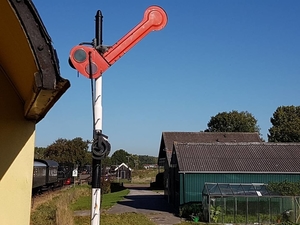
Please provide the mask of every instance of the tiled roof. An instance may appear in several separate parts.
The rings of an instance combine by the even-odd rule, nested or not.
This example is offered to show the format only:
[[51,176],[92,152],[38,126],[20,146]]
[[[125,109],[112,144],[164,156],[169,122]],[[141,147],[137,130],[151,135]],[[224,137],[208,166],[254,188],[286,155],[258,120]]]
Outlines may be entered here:
[[159,160],[162,159],[167,158],[168,162],[170,162],[170,159],[174,141],[180,142],[193,143],[207,143],[230,142],[262,142],[258,133],[238,132],[163,132],[161,142],[159,153]]
[[165,143],[167,149],[172,150],[173,144],[174,141],[181,142],[200,143],[200,142],[204,143],[223,142],[260,142],[261,140],[258,133],[254,133],[234,132],[163,132],[163,136]]
[[[207,173],[220,172],[224,173],[228,172],[233,173],[300,173],[300,143],[219,143],[180,143],[174,142],[174,149],[178,163],[179,171],[184,172],[202,172]],[[172,163],[177,161],[172,158]]]
[[116,171],[122,167],[123,166],[130,170],[131,172],[132,169],[124,163],[120,164],[120,165],[115,167],[114,170],[115,171]]

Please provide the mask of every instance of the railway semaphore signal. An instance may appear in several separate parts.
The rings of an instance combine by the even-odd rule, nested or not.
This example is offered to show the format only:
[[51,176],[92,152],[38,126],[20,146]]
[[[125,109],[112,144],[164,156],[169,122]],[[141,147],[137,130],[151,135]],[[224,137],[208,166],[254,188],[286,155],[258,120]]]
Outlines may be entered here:
[[[108,141],[108,137],[102,133],[102,74],[136,44],[148,34],[152,31],[158,31],[165,27],[167,23],[167,14],[160,6],[150,6],[145,10],[143,20],[112,46],[108,47],[102,45],[102,21],[103,17],[100,10],[97,11],[96,20],[95,39],[90,43],[82,43],[72,48],[70,52],[69,60],[70,66],[77,70],[81,74],[87,78],[91,79],[93,111],[93,138],[92,151],[93,155],[92,170],[92,195],[91,218],[91,225],[100,225],[100,202],[101,192],[100,188],[101,168],[101,160],[105,158],[110,152],[111,146]],[[95,94],[94,96],[93,89],[94,85],[95,87]],[[92,82],[95,81],[95,86]]]

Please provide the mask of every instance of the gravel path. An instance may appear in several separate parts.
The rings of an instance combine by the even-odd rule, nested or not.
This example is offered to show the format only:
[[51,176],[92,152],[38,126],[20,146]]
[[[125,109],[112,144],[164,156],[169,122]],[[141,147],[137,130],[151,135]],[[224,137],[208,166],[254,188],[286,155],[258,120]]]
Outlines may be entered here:
[[151,220],[157,224],[162,225],[171,225],[180,223],[182,220],[178,217],[174,216],[173,209],[167,202],[164,198],[163,193],[152,191],[147,189],[150,185],[144,186],[146,185],[127,185],[126,187],[131,191],[123,200],[119,202],[105,213],[112,214],[117,214],[127,212],[132,212],[145,214]]

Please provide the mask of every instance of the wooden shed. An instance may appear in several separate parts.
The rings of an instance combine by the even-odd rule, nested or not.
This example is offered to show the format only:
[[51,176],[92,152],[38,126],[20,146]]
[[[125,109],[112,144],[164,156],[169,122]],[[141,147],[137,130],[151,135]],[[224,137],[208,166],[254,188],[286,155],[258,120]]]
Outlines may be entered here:
[[126,179],[131,180],[131,173],[132,169],[124,163],[121,164],[114,169],[115,174],[118,179]]

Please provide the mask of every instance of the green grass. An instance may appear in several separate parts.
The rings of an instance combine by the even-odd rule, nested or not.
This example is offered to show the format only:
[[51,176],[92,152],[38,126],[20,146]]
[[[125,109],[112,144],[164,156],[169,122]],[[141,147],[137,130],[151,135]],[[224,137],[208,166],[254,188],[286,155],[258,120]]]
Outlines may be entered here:
[[91,196],[89,195],[87,196],[82,196],[77,199],[77,201],[70,205],[70,209],[74,211],[83,210],[87,210],[91,208]]
[[135,224],[140,225],[155,225],[155,223],[151,222],[145,215],[141,214],[133,213],[126,213],[111,215],[105,215],[105,214],[101,216],[101,223],[107,225],[117,225],[115,224],[122,225],[131,225]]
[[103,195],[102,200],[101,208],[104,209],[108,209],[110,208],[119,201],[123,199],[127,194],[128,196],[129,190],[127,189],[124,190],[112,193],[106,194]]
[[76,188],[68,188],[70,189],[60,191],[58,194],[51,198],[46,202],[37,207],[31,214],[31,225],[53,225],[57,224],[64,225],[73,225],[73,212],[69,209],[69,205],[73,202],[77,201],[81,196],[87,196],[91,189],[87,186],[76,186]]
[[[101,224],[109,225],[113,225],[117,224],[120,225],[130,225],[134,224],[145,225],[154,225],[154,223],[149,220],[146,216],[142,214],[132,213],[128,213],[109,215],[110,214],[101,213]],[[101,209],[105,210],[110,208],[125,197],[129,192],[128,188],[117,192],[105,194],[102,197]],[[71,209],[75,211],[76,210],[87,210],[91,208],[91,196],[82,196],[75,202],[71,205]],[[74,221],[76,225],[90,225],[90,217],[88,216],[86,217],[74,217]]]
[[[134,224],[141,225],[155,225],[155,223],[154,223],[148,219],[145,215],[141,214],[133,213],[123,213],[121,214],[115,214],[111,215],[105,214],[101,214],[101,219],[100,217],[101,223],[99,224],[104,225],[117,225],[115,224],[122,225],[136,225]],[[74,219],[76,225],[89,225],[90,223],[90,218],[88,217],[77,217]]]
[[[132,213],[112,214],[101,214],[100,223],[102,225],[116,225],[114,224],[123,225],[136,225],[134,224],[141,225],[155,225],[155,223],[151,221],[143,214],[139,214],[132,212]],[[90,218],[88,217],[75,217],[74,222],[75,220],[75,225],[90,225]],[[202,225],[206,225],[206,223],[199,222],[199,223],[194,222],[190,221],[186,221],[176,225],[197,225],[195,224]]]
[[[119,201],[123,199],[129,192],[128,188],[124,190],[112,193],[105,194],[102,196],[101,209],[108,209],[110,208]],[[87,196],[82,196],[77,199],[77,201],[72,204],[71,204],[70,208],[74,211],[81,210],[89,210],[91,207],[91,196],[90,194]]]

